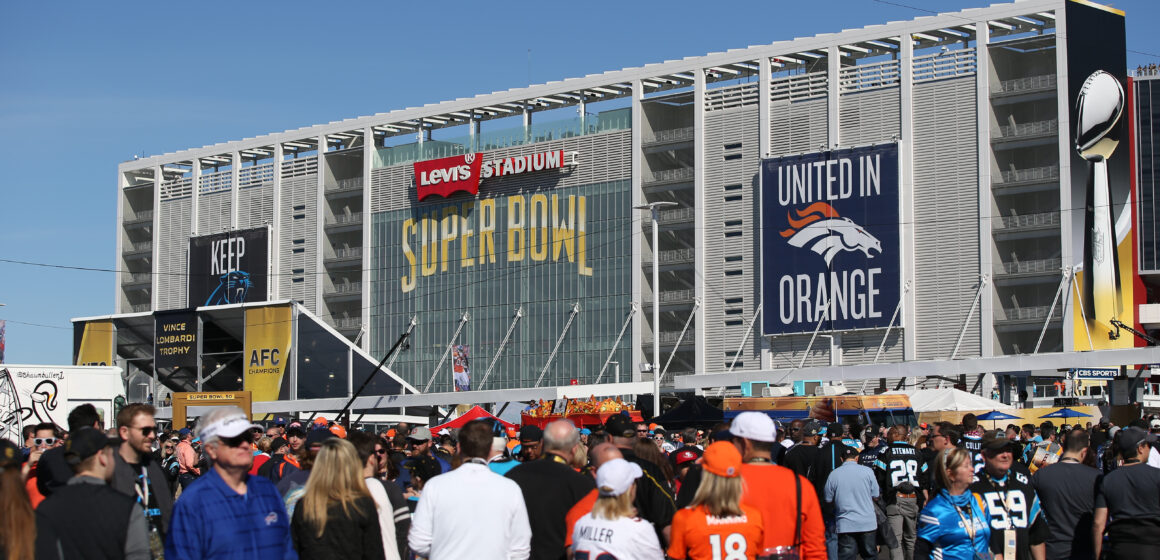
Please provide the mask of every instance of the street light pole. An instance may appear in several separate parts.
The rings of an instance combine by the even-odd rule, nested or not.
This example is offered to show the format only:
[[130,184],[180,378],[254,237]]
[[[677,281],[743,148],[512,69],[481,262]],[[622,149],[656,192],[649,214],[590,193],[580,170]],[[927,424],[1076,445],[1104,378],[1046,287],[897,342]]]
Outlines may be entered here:
[[678,206],[677,202],[658,201],[635,207],[635,209],[650,210],[652,225],[652,258],[653,262],[652,271],[653,305],[653,356],[650,370],[653,374],[653,417],[661,414],[660,395],[660,374],[659,370],[660,358],[660,319],[659,257],[659,208]]

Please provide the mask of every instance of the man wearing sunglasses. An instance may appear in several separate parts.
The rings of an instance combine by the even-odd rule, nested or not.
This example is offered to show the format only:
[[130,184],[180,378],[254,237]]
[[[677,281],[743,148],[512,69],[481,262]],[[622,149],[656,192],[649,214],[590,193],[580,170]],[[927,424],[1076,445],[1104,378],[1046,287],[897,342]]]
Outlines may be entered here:
[[116,415],[117,432],[122,441],[114,458],[115,465],[113,478],[110,484],[113,489],[134,498],[144,509],[151,535],[151,544],[156,546],[155,554],[160,552],[172,511],[173,503],[172,494],[166,477],[158,462],[152,456],[152,446],[158,435],[154,416],[155,410],[153,406],[141,403],[135,403],[127,406]]
[[286,509],[273,483],[262,477],[248,475],[253,461],[253,426],[248,415],[237,406],[216,407],[198,420],[198,434],[212,465],[198,481],[185,490],[175,505],[165,548],[166,560],[239,558],[279,560],[295,558]]

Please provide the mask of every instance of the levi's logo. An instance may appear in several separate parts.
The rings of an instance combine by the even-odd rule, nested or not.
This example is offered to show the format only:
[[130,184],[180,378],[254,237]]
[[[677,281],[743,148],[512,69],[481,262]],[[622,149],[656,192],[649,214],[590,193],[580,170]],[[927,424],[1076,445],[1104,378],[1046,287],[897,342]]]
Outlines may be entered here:
[[415,162],[413,166],[417,190],[417,198],[421,201],[431,195],[437,195],[445,197],[457,192],[466,192],[473,195],[478,193],[482,160],[475,153],[419,162]]

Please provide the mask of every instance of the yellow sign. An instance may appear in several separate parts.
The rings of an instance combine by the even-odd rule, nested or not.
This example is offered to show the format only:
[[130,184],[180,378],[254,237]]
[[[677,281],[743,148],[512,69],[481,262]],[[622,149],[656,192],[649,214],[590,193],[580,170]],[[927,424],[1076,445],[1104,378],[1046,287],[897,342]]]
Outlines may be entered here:
[[223,406],[232,405],[240,408],[252,417],[251,393],[247,391],[237,392],[173,392],[172,409],[172,430],[178,430],[187,426],[187,406]]
[[244,376],[244,388],[252,393],[254,399],[258,401],[275,401],[279,399],[290,356],[292,336],[292,310],[290,306],[268,306],[245,309]]
[[[1134,268],[1135,263],[1132,240],[1128,237],[1121,241],[1116,249],[1118,264],[1117,276],[1119,280],[1118,286],[1102,286],[1094,292],[1094,308],[1099,316],[1093,318],[1090,310],[1084,311],[1083,287],[1088,280],[1088,276],[1083,270],[1077,271],[1074,290],[1072,294],[1073,320],[1073,346],[1076,351],[1096,350],[1135,347],[1136,339],[1130,332],[1113,327],[1109,322],[1113,316],[1131,327],[1134,323],[1135,304],[1134,299],[1136,276]],[[1109,332],[1118,331],[1120,335],[1118,339],[1111,339]]]
[[112,365],[114,357],[114,350],[115,330],[112,321],[105,320],[103,321],[92,321],[84,324],[82,336],[76,355],[76,365],[87,366],[107,366]]
[[[443,207],[402,222],[402,251],[407,263],[405,274],[399,279],[402,293],[412,292],[417,286],[418,278],[445,272],[495,264],[500,260],[510,263],[528,260],[576,263],[577,273],[582,276],[593,276],[593,268],[589,266],[587,252],[587,196],[534,193],[530,195],[512,195],[501,198],[486,198]],[[496,234],[506,241],[506,254],[496,252]]]

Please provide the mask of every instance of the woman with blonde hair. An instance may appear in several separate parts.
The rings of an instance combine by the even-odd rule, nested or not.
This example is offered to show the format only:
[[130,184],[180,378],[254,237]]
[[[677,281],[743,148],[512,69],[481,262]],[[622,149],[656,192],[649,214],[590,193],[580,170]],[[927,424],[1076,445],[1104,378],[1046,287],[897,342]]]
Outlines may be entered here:
[[635,496],[635,480],[644,475],[640,466],[617,457],[602,464],[597,471],[596,480],[598,495],[590,513],[586,514],[575,523],[572,535],[573,546],[568,551],[568,558],[587,558],[594,559],[607,557],[648,560],[662,560],[664,556],[656,533],[652,524],[637,517],[633,503]]
[[291,531],[295,547],[302,559],[382,560],[385,556],[376,504],[366,486],[357,452],[352,444],[343,439],[331,438],[322,443],[303,495],[294,512],[291,523]]
[[[993,558],[992,552],[1001,550],[1001,539],[992,540],[989,509],[982,497],[967,491],[975,476],[971,454],[963,448],[945,448],[936,458],[935,474],[941,485],[939,492],[925,505],[918,518],[914,560],[937,558],[948,560],[980,560]],[[1001,554],[993,557],[1001,558]]]
[[727,558],[744,558],[754,560],[760,551],[763,540],[763,526],[761,512],[755,508],[742,504],[743,484],[741,476],[742,455],[732,443],[721,441],[709,445],[701,459],[702,479],[690,505],[675,514],[672,521],[671,540],[667,555],[676,560],[705,560]]

